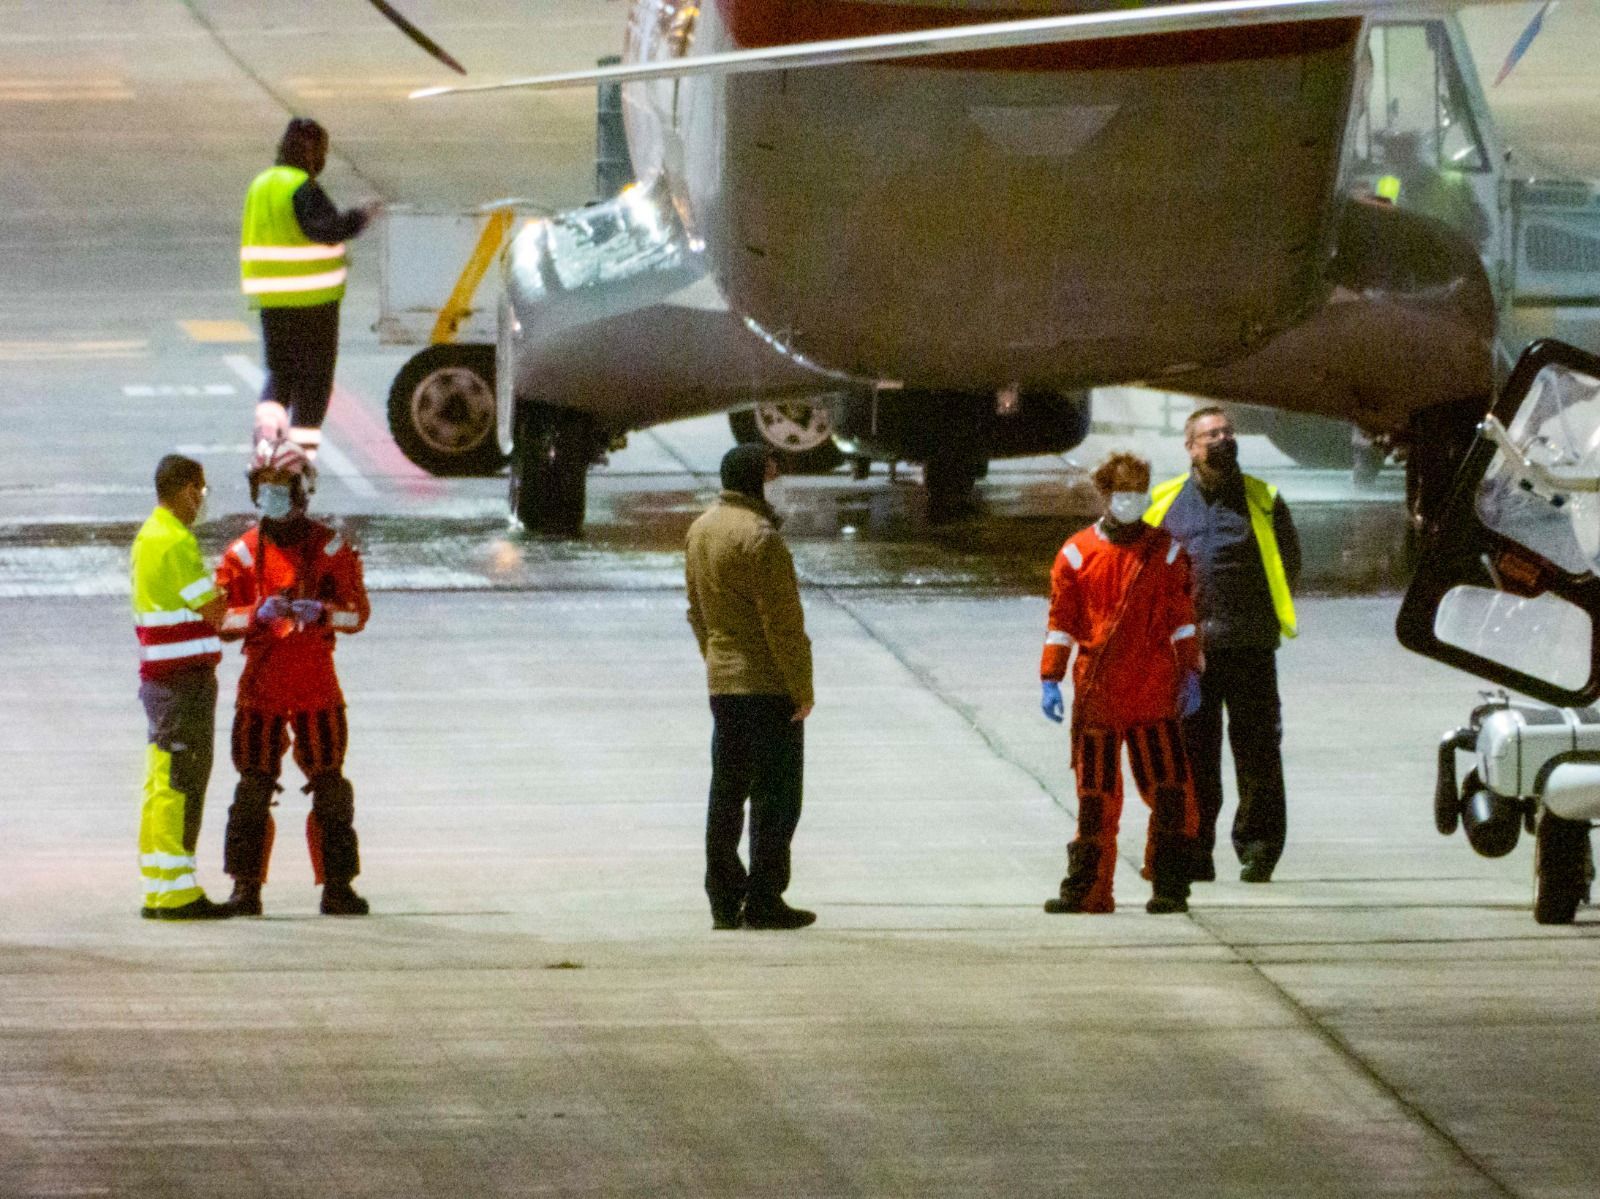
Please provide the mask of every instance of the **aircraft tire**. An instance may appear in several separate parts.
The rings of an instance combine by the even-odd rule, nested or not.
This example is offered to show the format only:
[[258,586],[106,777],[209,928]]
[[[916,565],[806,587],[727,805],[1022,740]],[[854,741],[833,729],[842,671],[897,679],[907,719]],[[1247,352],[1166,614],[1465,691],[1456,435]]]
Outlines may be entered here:
[[832,429],[826,410],[802,401],[760,403],[754,408],[729,413],[730,430],[738,444],[764,444],[778,453],[782,472],[790,474],[830,474],[845,460],[845,456],[832,440]]
[[974,489],[978,479],[987,471],[987,459],[964,452],[958,445],[952,451],[931,458],[924,464],[923,482],[927,497],[928,522],[936,524],[950,522],[972,512],[975,506]]
[[516,411],[508,490],[509,510],[528,532],[571,539],[581,535],[584,519],[587,471],[594,443],[591,421],[581,413],[542,404],[521,403]]
[[1577,909],[1588,889],[1586,869],[1589,834],[1588,822],[1562,819],[1546,810],[1540,816],[1536,833],[1534,918],[1538,924],[1569,924],[1574,921]]
[[391,434],[404,455],[420,468],[438,476],[485,476],[497,474],[506,465],[495,431],[495,352],[492,346],[469,344],[433,345],[413,356],[396,375],[390,391],[387,412]]

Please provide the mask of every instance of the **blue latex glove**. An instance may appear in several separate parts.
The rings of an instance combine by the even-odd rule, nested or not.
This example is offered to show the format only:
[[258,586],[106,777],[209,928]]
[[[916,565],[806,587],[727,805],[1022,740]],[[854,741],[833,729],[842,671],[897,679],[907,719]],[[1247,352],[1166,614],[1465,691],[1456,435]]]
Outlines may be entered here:
[[295,620],[302,625],[315,625],[321,623],[325,610],[325,605],[320,601],[310,598],[293,600],[290,605],[290,609]]
[[1181,719],[1191,718],[1200,708],[1202,700],[1201,681],[1200,674],[1196,671],[1190,670],[1185,673],[1180,683],[1178,691],[1178,714]]
[[292,614],[292,605],[286,597],[280,594],[273,594],[260,602],[256,609],[255,615],[257,620],[263,622],[269,622],[282,619]]
[[1056,723],[1063,723],[1065,710],[1063,697],[1059,683],[1047,680],[1042,682],[1041,689],[1041,709],[1045,717]]

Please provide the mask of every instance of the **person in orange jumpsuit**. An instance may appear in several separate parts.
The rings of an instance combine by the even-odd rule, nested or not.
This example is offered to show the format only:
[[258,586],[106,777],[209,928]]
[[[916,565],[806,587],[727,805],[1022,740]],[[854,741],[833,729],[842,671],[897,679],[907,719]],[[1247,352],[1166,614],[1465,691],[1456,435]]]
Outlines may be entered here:
[[339,532],[305,514],[316,475],[302,448],[285,438],[258,442],[249,473],[251,495],[264,514],[260,522],[227,548],[215,579],[228,604],[220,636],[243,640],[244,661],[232,734],[232,757],[240,777],[226,828],[224,871],[236,881],[230,903],[240,915],[259,915],[272,838],[271,809],[284,754],[292,742],[295,761],[307,779],[312,805],[306,828],[316,882],[322,884],[321,912],[332,915],[365,915],[370,908],[350,885],[360,870],[352,788],[342,773],[348,738],[345,703],[333,663],[336,633],[359,633],[371,615],[359,554]]
[[1190,560],[1176,539],[1140,520],[1149,503],[1149,464],[1134,455],[1114,452],[1092,474],[1106,514],[1066,542],[1053,565],[1048,630],[1041,661],[1042,709],[1047,718],[1061,723],[1065,712],[1060,686],[1074,648],[1071,759],[1077,781],[1078,821],[1059,895],[1043,906],[1050,913],[1108,913],[1114,910],[1113,886],[1117,832],[1123,801],[1121,750],[1126,742],[1137,788],[1151,810],[1144,873],[1154,886],[1145,910],[1157,914],[1186,911],[1198,810],[1178,724],[1185,707],[1197,702],[1202,661],[1192,602]]

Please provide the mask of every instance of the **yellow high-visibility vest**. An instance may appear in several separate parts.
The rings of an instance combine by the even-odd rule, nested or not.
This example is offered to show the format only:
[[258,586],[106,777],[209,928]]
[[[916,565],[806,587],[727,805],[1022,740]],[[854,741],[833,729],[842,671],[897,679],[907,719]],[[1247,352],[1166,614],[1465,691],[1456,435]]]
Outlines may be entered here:
[[247,191],[242,220],[240,260],[242,290],[252,308],[299,307],[337,302],[344,296],[347,267],[345,245],[315,243],[304,234],[294,213],[293,195],[310,176],[299,168],[278,165],[258,174]]
[[[1297,622],[1286,572],[1277,541],[1272,518],[1278,492],[1277,487],[1245,474],[1243,481],[1251,527],[1261,556],[1273,606],[1282,634],[1290,639],[1297,635]],[[1143,519],[1152,526],[1160,526],[1190,476],[1185,474],[1163,482],[1152,490],[1152,502]]]

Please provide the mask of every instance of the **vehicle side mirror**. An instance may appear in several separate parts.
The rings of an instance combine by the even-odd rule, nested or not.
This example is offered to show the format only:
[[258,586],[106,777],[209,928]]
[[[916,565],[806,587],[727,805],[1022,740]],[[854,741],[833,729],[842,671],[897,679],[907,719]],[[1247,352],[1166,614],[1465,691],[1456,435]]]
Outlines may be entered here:
[[1427,538],[1396,624],[1400,643],[1413,651],[1556,706],[1579,707],[1600,699],[1600,466],[1600,359],[1566,344],[1548,340],[1535,343],[1523,353],[1461,467],[1438,524]]

